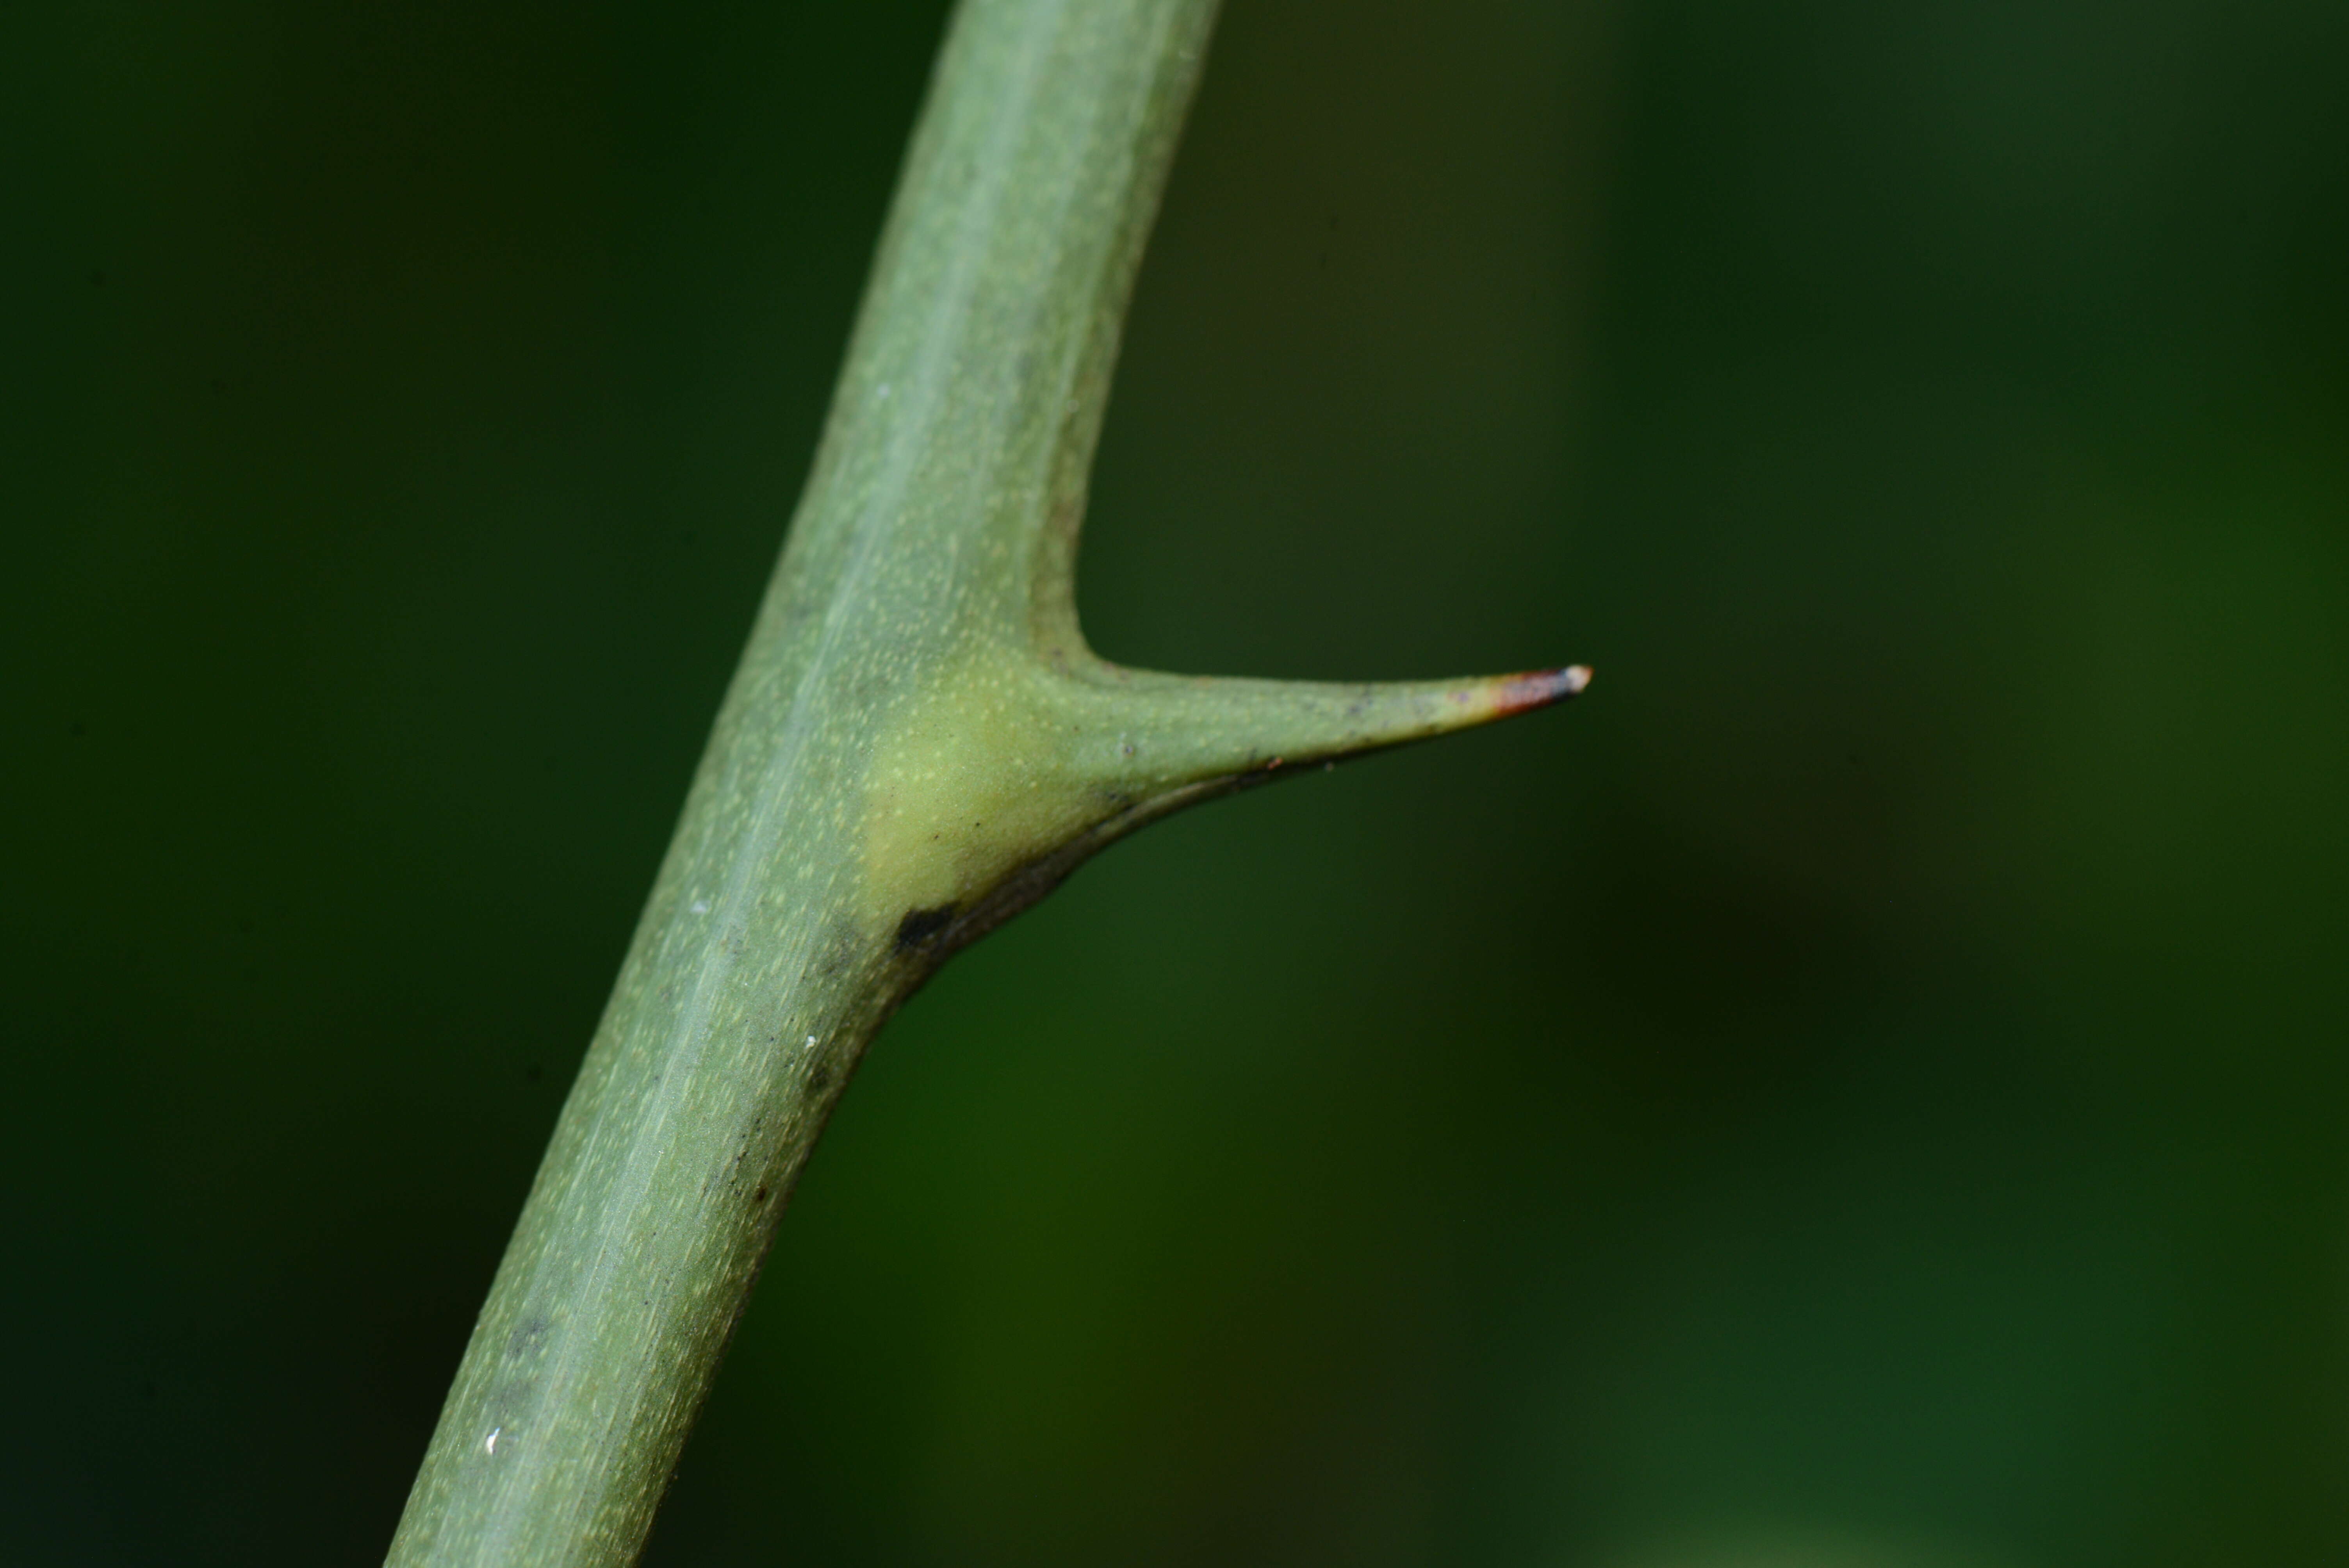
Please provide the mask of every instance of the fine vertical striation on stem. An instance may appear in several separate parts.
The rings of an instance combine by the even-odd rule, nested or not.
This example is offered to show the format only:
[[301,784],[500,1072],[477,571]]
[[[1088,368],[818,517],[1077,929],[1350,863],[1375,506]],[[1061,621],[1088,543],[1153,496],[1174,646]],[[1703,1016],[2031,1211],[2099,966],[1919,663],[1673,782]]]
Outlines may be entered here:
[[1117,668],[1086,649],[1072,602],[1077,530],[1127,298],[1213,17],[1214,0],[965,0],[950,26],[804,497],[636,933],[462,1361],[389,1554],[398,1568],[633,1563],[802,1164],[873,1033],[948,954],[1042,895],[1094,850],[1172,810],[1300,769],[1477,724],[1576,695],[1589,678],[1583,667],[1434,684],[1352,685],[1196,678]]

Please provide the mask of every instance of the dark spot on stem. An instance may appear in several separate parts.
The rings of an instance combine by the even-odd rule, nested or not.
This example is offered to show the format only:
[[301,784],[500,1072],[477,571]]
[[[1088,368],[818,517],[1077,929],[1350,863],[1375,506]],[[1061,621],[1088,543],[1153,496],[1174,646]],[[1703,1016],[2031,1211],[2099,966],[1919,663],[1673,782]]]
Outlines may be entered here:
[[770,1189],[763,1184],[757,1188],[752,1196],[753,1204],[763,1204],[769,1196]]
[[832,1072],[829,1067],[819,1065],[812,1072],[807,1081],[806,1097],[812,1099],[817,1098],[828,1088],[832,1078]]
[[932,909],[909,911],[902,919],[895,934],[895,949],[899,954],[913,951],[930,944],[950,923],[956,913],[956,906],[950,903]]
[[843,973],[864,950],[864,941],[861,932],[854,923],[846,921],[835,921],[826,936],[819,970],[827,977]]
[[511,1333],[505,1353],[511,1357],[519,1357],[535,1353],[544,1342],[551,1326],[549,1319],[543,1315],[533,1314],[524,1317]]

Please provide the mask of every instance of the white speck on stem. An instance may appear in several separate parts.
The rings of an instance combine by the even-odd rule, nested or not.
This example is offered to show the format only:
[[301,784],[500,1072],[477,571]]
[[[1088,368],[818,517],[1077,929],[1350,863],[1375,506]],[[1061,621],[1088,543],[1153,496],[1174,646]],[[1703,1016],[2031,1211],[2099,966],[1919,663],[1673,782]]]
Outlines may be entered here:
[[812,1050],[817,1043],[817,1037],[812,1034],[806,1037],[803,1049]]
[[706,899],[696,899],[689,906],[689,912],[698,914],[705,914],[709,913],[710,908],[709,902]]
[[485,1440],[485,1452],[493,1458],[497,1441],[502,1431],[502,1427],[501,1426],[492,1429]]

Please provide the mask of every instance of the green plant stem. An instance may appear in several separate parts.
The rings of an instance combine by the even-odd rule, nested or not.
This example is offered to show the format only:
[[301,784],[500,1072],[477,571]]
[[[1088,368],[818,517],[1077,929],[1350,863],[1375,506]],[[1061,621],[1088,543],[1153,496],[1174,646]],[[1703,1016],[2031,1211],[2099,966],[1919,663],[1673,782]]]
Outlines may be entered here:
[[1361,686],[1197,679],[1117,669],[1091,655],[1078,630],[1071,587],[1076,531],[1126,299],[1213,17],[1213,0],[968,0],[951,26],[804,499],[635,938],[460,1368],[389,1555],[392,1564],[618,1564],[634,1561],[801,1166],[872,1034],[946,955],[1045,892],[1088,853],[1168,810],[1279,773],[1535,707],[1580,689],[1579,669],[1462,683]]

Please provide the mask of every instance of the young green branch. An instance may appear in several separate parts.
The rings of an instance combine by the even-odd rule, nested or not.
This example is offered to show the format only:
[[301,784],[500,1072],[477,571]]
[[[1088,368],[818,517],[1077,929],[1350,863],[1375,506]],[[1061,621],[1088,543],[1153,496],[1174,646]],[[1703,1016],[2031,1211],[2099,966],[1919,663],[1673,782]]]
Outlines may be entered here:
[[1573,696],[1588,678],[1581,667],[1462,682],[1361,686],[1195,678],[1124,670],[1095,658],[1079,634],[1072,590],[1077,527],[1126,299],[1212,19],[1213,0],[966,0],[950,29],[805,496],[634,941],[458,1373],[389,1556],[395,1565],[621,1564],[633,1562],[802,1164],[868,1040],[947,954],[1035,900],[1102,845],[1179,807],[1293,770],[1456,729]]

